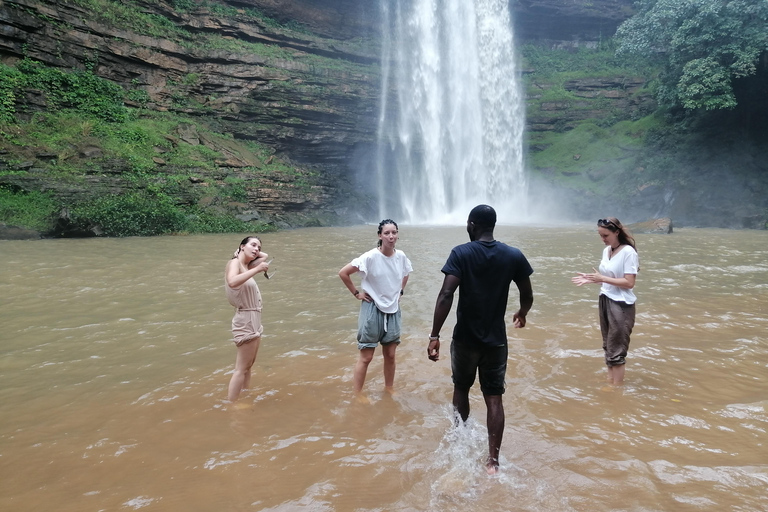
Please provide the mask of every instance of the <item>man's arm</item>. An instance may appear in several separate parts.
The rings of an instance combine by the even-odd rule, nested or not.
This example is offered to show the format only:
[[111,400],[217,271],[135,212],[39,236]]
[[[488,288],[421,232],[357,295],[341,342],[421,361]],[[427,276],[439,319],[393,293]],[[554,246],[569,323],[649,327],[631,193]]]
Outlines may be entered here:
[[443,284],[436,301],[433,317],[433,325],[430,335],[430,339],[427,351],[429,360],[436,361],[439,359],[439,346],[440,348],[439,337],[440,331],[451,309],[453,300],[454,294],[459,285],[460,281],[458,277],[446,273]]
[[519,291],[520,308],[513,316],[515,329],[525,327],[527,314],[530,310],[533,304],[533,296],[532,287],[529,276],[526,277],[515,282]]

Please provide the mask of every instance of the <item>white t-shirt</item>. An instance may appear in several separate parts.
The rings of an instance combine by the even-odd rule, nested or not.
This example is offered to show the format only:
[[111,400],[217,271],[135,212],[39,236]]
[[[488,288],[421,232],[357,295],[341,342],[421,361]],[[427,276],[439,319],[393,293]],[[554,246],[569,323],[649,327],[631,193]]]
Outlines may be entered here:
[[378,309],[384,313],[396,313],[399,306],[399,299],[403,278],[413,272],[412,264],[403,251],[395,249],[395,254],[389,257],[385,256],[379,249],[375,248],[352,260],[351,265],[359,269],[362,275],[361,287],[374,301]]
[[[639,267],[639,260],[637,252],[631,246],[626,245],[617,253],[611,258],[609,258],[611,247],[607,245],[603,252],[601,261],[599,267],[599,273],[605,276],[615,278],[623,278],[625,274],[637,274]],[[634,304],[637,299],[632,289],[621,288],[607,283],[602,283],[600,293],[615,301],[620,301],[630,304]]]

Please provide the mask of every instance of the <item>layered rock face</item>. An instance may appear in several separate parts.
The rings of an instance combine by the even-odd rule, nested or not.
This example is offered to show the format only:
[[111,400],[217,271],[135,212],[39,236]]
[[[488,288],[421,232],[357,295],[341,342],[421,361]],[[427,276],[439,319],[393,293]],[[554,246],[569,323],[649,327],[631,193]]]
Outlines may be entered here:
[[[517,37],[523,41],[541,41],[564,46],[589,44],[613,35],[619,24],[632,15],[634,0],[510,0],[510,8],[513,14]],[[295,0],[288,2],[280,0],[243,0],[239,5],[254,7],[281,21],[294,20],[310,28],[316,33],[340,39],[369,35],[380,30],[380,3],[375,0]],[[392,7],[396,3],[389,0]]]
[[[278,155],[303,168],[318,170],[313,189],[292,186],[290,176],[262,176],[248,188],[249,201],[244,210],[271,213],[286,211],[331,212],[343,194],[352,156],[371,144],[375,136],[375,110],[378,99],[378,52],[352,39],[372,29],[361,2],[336,2],[333,6],[309,2],[290,2],[284,11],[275,10],[276,5],[253,5],[281,19],[308,20],[306,25],[321,34],[341,34],[334,39],[257,23],[252,16],[223,16],[202,8],[187,14],[177,12],[170,3],[149,1],[140,4],[146,13],[162,16],[190,34],[216,34],[223,38],[265,45],[283,52],[272,55],[185,46],[169,39],[142,35],[103,19],[74,2],[20,0],[0,2],[0,58],[7,64],[25,57],[62,69],[82,69],[89,63],[96,74],[130,89],[144,90],[151,100],[144,108],[173,111],[199,120],[214,131],[231,135],[235,140],[254,140],[272,147]],[[65,200],[79,199],[89,193],[46,183],[43,170],[32,167],[26,175],[9,178],[14,186],[32,190],[48,190]],[[120,164],[95,173],[92,191],[120,189]],[[46,108],[45,98],[30,90],[17,110],[23,116]],[[234,162],[229,159],[221,163],[221,172],[239,178],[241,168],[258,162]],[[157,173],[165,172],[159,158]],[[340,22],[354,15],[355,22]],[[312,58],[324,59],[318,66]],[[336,68],[327,62],[340,61]]]
[[524,41],[536,40],[563,47],[593,44],[614,34],[618,26],[633,14],[633,0],[589,0],[574,1],[552,0],[518,0],[511,3],[514,14],[516,33],[519,38]]
[[[147,37],[93,20],[92,14],[71,2],[18,0],[5,2],[0,8],[0,19],[4,25],[0,53],[5,62],[27,56],[49,65],[68,69],[82,68],[85,62],[96,62],[94,73],[129,88],[140,88],[146,91],[154,103],[150,108],[171,109],[202,115],[221,122],[224,131],[232,133],[236,138],[257,139],[276,146],[301,160],[320,163],[342,159],[357,142],[371,139],[371,118],[377,98],[378,76],[361,72],[323,69],[318,72],[309,63],[219,50],[190,49],[166,39]],[[163,15],[191,33],[214,32],[223,36],[256,43],[274,44],[308,54],[368,64],[377,62],[378,55],[322,43],[322,39],[301,40],[287,37],[268,27],[248,24],[202,11],[193,15],[179,15],[165,2],[145,2],[146,10]],[[183,95],[191,106],[174,106],[174,99]]]

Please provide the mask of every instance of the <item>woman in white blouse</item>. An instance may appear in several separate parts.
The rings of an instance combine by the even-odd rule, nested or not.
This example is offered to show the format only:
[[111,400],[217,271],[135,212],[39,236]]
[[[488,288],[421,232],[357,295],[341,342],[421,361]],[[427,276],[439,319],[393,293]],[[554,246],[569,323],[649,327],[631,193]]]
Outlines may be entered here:
[[625,361],[630,341],[630,337],[635,321],[635,307],[636,297],[633,291],[639,266],[639,261],[634,239],[617,218],[609,217],[597,221],[598,233],[605,245],[598,270],[593,269],[595,273],[578,273],[571,281],[579,286],[590,283],[601,283],[599,302],[599,317],[606,363],[608,371],[608,381],[614,385],[622,384],[625,373]]

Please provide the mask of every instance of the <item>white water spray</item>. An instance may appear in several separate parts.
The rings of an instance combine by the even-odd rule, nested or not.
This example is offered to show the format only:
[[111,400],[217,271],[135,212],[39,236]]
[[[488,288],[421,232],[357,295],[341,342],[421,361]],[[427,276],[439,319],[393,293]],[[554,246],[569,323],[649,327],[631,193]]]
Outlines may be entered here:
[[378,185],[380,218],[397,216],[407,223],[426,224],[465,222],[469,209],[480,203],[490,204],[497,210],[499,222],[514,223],[525,216],[527,189],[523,160],[524,106],[517,72],[508,0],[382,0],[382,16],[384,23],[381,112],[379,120]]

